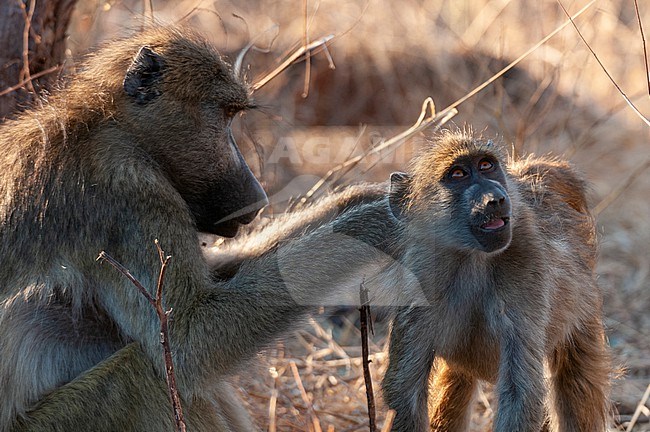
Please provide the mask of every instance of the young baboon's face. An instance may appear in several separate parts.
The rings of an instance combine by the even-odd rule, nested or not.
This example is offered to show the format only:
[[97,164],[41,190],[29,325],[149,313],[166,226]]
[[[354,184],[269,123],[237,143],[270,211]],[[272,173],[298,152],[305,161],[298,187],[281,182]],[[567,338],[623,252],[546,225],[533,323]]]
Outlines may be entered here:
[[505,177],[498,160],[492,154],[479,154],[460,157],[453,162],[440,181],[440,192],[442,200],[449,203],[451,220],[450,227],[458,233],[460,239],[465,239],[465,244],[486,252],[492,252],[500,250],[508,246],[510,242],[512,233],[510,221],[511,215],[511,205],[505,183]]
[[423,168],[421,160],[413,177],[403,174],[391,176],[391,206],[396,216],[405,218],[412,228],[411,232],[421,237],[429,233],[433,245],[463,249],[473,249],[489,253],[503,250],[509,245],[512,235],[511,212],[511,204],[507,189],[506,178],[499,159],[495,153],[481,151],[462,152],[451,158],[446,154],[435,155],[436,167]]
[[237,233],[239,225],[251,222],[260,209],[268,203],[267,198],[261,186],[248,167],[233,138],[231,124],[235,116],[252,105],[247,89],[231,72],[215,51],[202,41],[172,40],[157,47],[143,46],[135,57],[124,78],[124,90],[128,97],[126,111],[132,122],[131,129],[146,150],[158,164],[186,202],[195,219],[198,230],[229,237]]

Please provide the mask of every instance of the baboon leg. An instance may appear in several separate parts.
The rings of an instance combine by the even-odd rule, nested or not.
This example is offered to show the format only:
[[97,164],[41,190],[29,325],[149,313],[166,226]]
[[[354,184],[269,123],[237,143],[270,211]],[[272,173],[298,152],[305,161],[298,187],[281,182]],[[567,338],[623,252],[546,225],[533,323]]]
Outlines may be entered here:
[[438,432],[459,432],[468,430],[470,415],[470,405],[476,389],[476,379],[452,367],[442,359],[438,358],[435,363],[431,383],[431,390],[429,404],[431,430]]
[[430,329],[425,322],[431,319],[428,309],[423,307],[414,307],[398,311],[391,332],[389,351],[390,362],[382,384],[384,398],[388,406],[397,412],[392,430],[398,432],[423,432],[429,429],[427,402],[429,376],[434,358],[433,348],[426,343],[430,335]]
[[611,366],[610,359],[607,349],[602,325],[597,317],[575,330],[564,344],[555,350],[554,355],[549,361],[552,375],[552,400],[550,417],[551,431],[556,432],[601,432],[606,430],[606,419],[609,410],[607,396]]
[[534,331],[542,331],[535,323],[525,321],[520,317],[503,314],[500,318],[500,361],[496,389],[498,408],[494,421],[494,432],[539,432],[543,425],[545,393],[543,361],[544,355],[544,347],[537,342],[544,339]]
[[[131,343],[86,373],[50,393],[35,406],[17,419],[12,431],[17,432],[119,431],[134,430],[165,432],[175,430],[172,409],[165,378],[159,376],[138,343]],[[220,394],[228,388],[226,383],[220,382],[216,391],[219,401],[230,397],[228,405],[214,403],[199,399],[182,403],[188,430],[205,432],[226,430],[251,431],[255,430],[247,420],[235,416],[234,393]]]

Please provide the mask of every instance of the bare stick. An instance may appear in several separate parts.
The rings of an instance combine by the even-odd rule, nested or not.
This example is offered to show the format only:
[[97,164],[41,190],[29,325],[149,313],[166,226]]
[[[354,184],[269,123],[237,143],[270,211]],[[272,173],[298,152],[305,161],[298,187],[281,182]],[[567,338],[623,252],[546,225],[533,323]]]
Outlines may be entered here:
[[24,1],[18,0],[23,13],[25,23],[23,31],[23,48],[22,57],[23,63],[20,78],[25,84],[26,89],[35,95],[34,96],[40,103],[40,99],[37,98],[36,92],[32,82],[32,79],[30,74],[29,51],[29,38],[31,23],[36,5],[36,0],[31,0],[27,11]]
[[273,24],[270,28],[254,37],[238,54],[235,61],[233,65],[233,74],[238,77],[240,77],[244,59],[247,54],[255,45],[260,38],[265,34],[273,30],[277,31],[276,32],[271,41],[267,49],[260,49],[260,51],[265,52],[270,52],[271,47],[279,34],[278,29],[279,28],[277,24]]
[[639,26],[642,41],[644,54],[644,61],[646,73],[646,77],[648,88],[648,94],[650,97],[650,67],[648,58],[648,54],[646,44],[646,40],[643,27],[640,13],[638,4],[638,0],[634,0],[635,11]]
[[100,252],[97,261],[102,260],[106,261],[132,282],[154,308],[159,319],[160,323],[160,341],[163,348],[163,352],[166,370],[166,378],[168,386],[169,394],[173,409],[176,428],[177,432],[186,432],[186,428],[180,398],[177,387],[171,350],[169,342],[169,336],[168,321],[173,309],[165,310],[162,304],[162,291],[165,273],[172,256],[166,256],[157,239],[155,241],[161,264],[156,290],[156,298],[152,297],[146,288],[133,276],[129,270],[111,256],[104,251]]
[[594,216],[598,216],[601,212],[607,208],[621,195],[628,189],[635,180],[639,178],[640,174],[650,167],[650,159],[646,159],[643,163],[636,167],[633,171],[618,187],[614,189],[606,196],[593,208],[592,212]]
[[58,65],[39,72],[30,76],[29,79],[23,80],[16,84],[1,91],[0,92],[0,96],[3,96],[21,88],[29,83],[35,79],[62,69],[63,65]]
[[306,406],[310,416],[314,430],[316,432],[322,432],[322,428],[313,408],[313,406],[307,394],[301,379],[295,361],[290,361],[290,367],[296,383],[300,392],[302,398]]
[[153,0],[143,0],[144,18],[144,26],[152,26],[154,22],[154,15]]
[[328,171],[300,200],[300,205],[304,205],[336,172],[345,169],[349,170],[360,163],[365,158],[370,155],[377,154],[384,150],[398,146],[414,135],[433,125],[435,130],[443,125],[459,112],[455,108],[447,109],[444,113],[436,114],[434,101],[429,97],[423,103],[420,115],[417,121],[408,129],[395,136],[364,153],[348,160]]
[[306,45],[301,46],[276,68],[253,84],[252,89],[253,91],[257,91],[281,73],[287,68],[307,53],[313,54],[313,51],[320,52],[335,35],[328,35]]
[[624,92],[618,84],[613,78],[598,56],[584,37],[577,26],[574,21],[575,16],[571,17],[568,12],[563,5],[560,0],[557,0],[560,6],[569,19],[570,23],[571,23],[578,34],[580,38],[589,50],[604,72],[608,78],[616,88],[628,105],[646,125],[650,126],[650,120],[642,114],[639,110]]
[[394,419],[396,415],[396,411],[391,409],[387,413],[385,421],[383,426],[381,432],[390,432]]
[[367,399],[369,423],[369,428],[370,432],[376,432],[376,415],[371,373],[369,367],[370,362],[368,344],[368,330],[372,331],[372,323],[370,315],[369,293],[363,281],[360,286],[360,325],[362,349],[362,363]]
[[[305,98],[308,96],[309,90],[309,86],[311,74],[311,55],[309,50],[305,54],[305,76],[302,97]],[[303,0],[304,10],[304,39],[303,46],[307,46],[309,44],[308,25],[308,0]]]
[[649,384],[643,396],[639,402],[633,416],[628,425],[625,432],[631,432],[639,417],[647,401],[650,397],[650,384]]
[[446,108],[441,112],[444,113],[449,110],[457,107],[487,87],[519,63],[544,44],[568,25],[572,23],[579,16],[592,6],[596,0],[592,0],[582,8],[568,20],[546,36],[524,53],[517,58],[486,81]]
[[276,427],[277,411],[276,409],[277,405],[278,391],[277,387],[278,375],[274,370],[275,373],[273,377],[273,386],[271,392],[271,396],[269,400],[269,421],[268,432],[276,432]]

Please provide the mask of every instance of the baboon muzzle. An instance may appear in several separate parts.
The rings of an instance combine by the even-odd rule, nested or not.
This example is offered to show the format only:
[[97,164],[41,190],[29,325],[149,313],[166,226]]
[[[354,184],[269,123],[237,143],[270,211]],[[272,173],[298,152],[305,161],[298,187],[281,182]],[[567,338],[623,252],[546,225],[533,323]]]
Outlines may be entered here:
[[501,186],[491,181],[485,181],[475,193],[471,211],[472,215],[471,219],[472,233],[480,245],[480,249],[486,252],[491,252],[505,248],[509,243],[511,239],[511,227],[510,223],[511,213],[511,204],[510,199],[506,192]]

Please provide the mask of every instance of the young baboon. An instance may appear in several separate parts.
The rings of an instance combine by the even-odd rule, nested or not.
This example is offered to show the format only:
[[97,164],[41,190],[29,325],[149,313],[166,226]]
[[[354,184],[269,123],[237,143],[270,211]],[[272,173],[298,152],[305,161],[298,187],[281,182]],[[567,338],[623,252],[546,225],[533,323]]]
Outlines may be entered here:
[[[610,362],[603,329],[601,308],[602,298],[593,273],[596,251],[595,225],[585,202],[585,182],[564,160],[532,157],[509,163],[501,148],[492,142],[474,138],[469,134],[448,132],[414,162],[412,174],[393,174],[389,201],[394,214],[404,221],[403,244],[403,263],[415,276],[427,300],[400,309],[394,319],[389,348],[390,363],[382,385],[387,404],[397,412],[393,430],[406,432],[431,430],[449,432],[467,430],[469,410],[478,379],[494,382],[497,404],[493,430],[501,432],[538,432],[543,426],[554,431],[604,432],[608,408],[607,396]],[[552,392],[546,406],[544,362],[549,366]]]
[[187,29],[155,29],[125,40],[113,42],[92,56],[66,88],[53,93],[41,108],[32,109],[0,127],[0,325],[0,431],[143,430],[172,431],[171,406],[166,395],[158,322],[153,309],[124,276],[94,260],[102,249],[127,266],[146,287],[154,288],[160,263],[152,246],[155,238],[174,259],[165,276],[164,304],[173,310],[170,335],[180,393],[188,419],[188,430],[209,431],[252,430],[226,380],[248,359],[320,303],[321,299],[330,296],[385,258],[377,248],[391,238],[395,225],[386,200],[364,205],[380,196],[376,191],[364,189],[324,201],[324,205],[305,210],[305,228],[293,227],[288,238],[280,236],[251,256],[241,256],[233,274],[223,277],[213,274],[202,255],[197,237],[197,230],[233,237],[241,224],[250,223],[267,198],[242,157],[229,131],[233,115],[252,106],[248,90],[207,42]]

